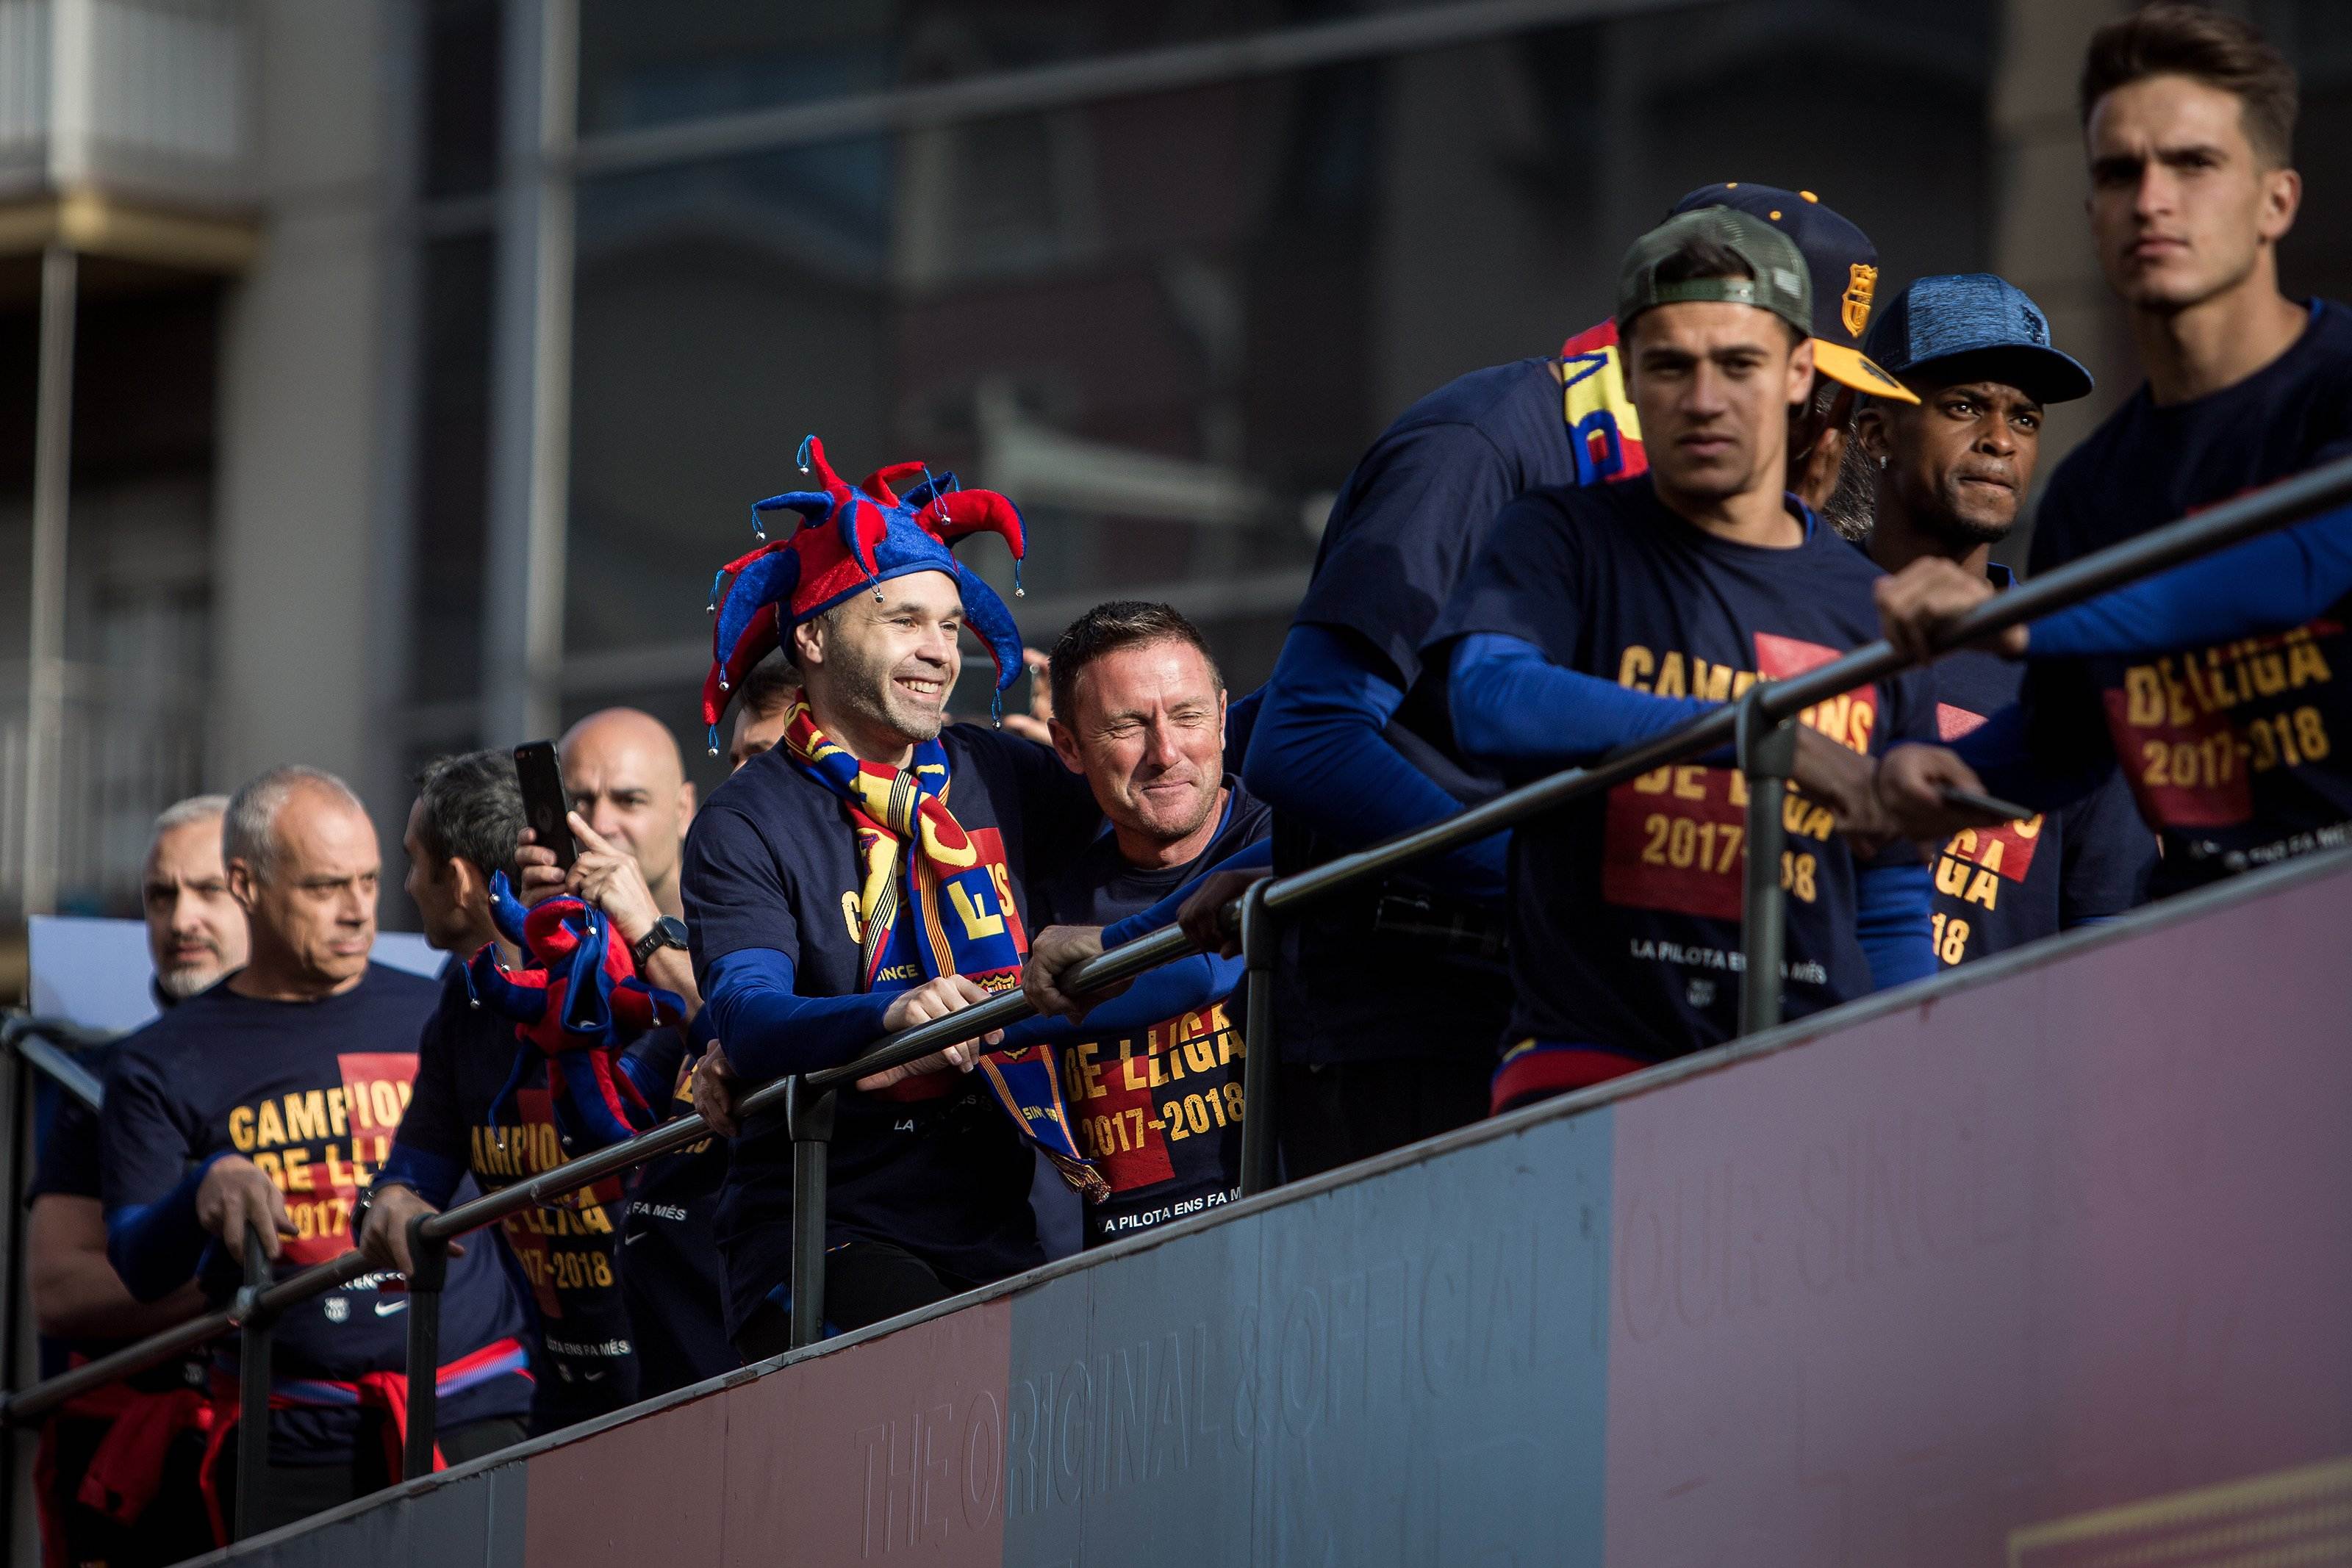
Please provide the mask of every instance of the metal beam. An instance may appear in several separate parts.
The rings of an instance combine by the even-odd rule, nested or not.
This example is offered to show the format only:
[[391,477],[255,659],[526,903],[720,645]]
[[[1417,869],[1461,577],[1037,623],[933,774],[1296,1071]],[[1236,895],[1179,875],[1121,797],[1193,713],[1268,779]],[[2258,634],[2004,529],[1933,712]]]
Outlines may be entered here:
[[583,175],[618,173],[689,162],[1176,90],[1393,55],[1484,42],[1536,29],[1687,7],[1698,0],[1466,0],[1222,39],[986,75],[968,79],[822,99],[817,101],[584,138],[579,144],[572,166]]
[[551,734],[557,723],[562,649],[569,467],[574,231],[570,162],[576,122],[578,0],[508,0],[502,173],[497,242],[490,495],[483,632],[483,744],[504,745]]
[[54,242],[43,253],[35,433],[31,549],[28,572],[29,620],[22,909],[26,917],[54,913],[58,890],[66,669],[64,632],[78,261],[73,250]]

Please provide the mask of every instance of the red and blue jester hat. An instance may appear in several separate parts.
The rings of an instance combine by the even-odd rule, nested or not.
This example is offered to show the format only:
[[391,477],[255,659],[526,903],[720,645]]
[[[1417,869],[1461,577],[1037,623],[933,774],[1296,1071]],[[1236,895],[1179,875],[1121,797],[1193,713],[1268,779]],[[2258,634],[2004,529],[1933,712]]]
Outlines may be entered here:
[[[713,584],[714,659],[702,695],[712,755],[719,754],[718,726],[734,686],[795,627],[869,587],[880,597],[881,580],[924,571],[942,571],[957,579],[970,628],[983,641],[994,664],[996,702],[1024,670],[1020,634],[1009,610],[995,591],[955,558],[949,547],[974,532],[995,532],[1005,539],[1014,559],[1016,595],[1026,538],[1019,511],[1008,498],[991,491],[961,489],[951,473],[932,479],[925,464],[907,463],[882,468],[854,487],[830,467],[819,439],[805,437],[795,460],[803,475],[814,470],[821,489],[785,493],[753,503],[753,524],[761,547],[721,568]],[[781,510],[797,512],[803,521],[787,538],[768,539],[764,514]],[[919,479],[902,500],[892,486]]]
[[500,872],[492,873],[489,908],[499,933],[522,951],[524,967],[509,972],[501,967],[495,943],[484,945],[467,966],[470,998],[513,1021],[522,1049],[489,1113],[493,1125],[519,1122],[516,1096],[532,1065],[541,1063],[559,1130],[584,1139],[586,1148],[602,1148],[648,1129],[659,1119],[654,1103],[664,1098],[634,1080],[621,1054],[625,1043],[657,1025],[683,1023],[686,1009],[678,995],[649,985],[637,976],[625,943],[615,940],[602,912],[573,895],[557,895],[524,911]]

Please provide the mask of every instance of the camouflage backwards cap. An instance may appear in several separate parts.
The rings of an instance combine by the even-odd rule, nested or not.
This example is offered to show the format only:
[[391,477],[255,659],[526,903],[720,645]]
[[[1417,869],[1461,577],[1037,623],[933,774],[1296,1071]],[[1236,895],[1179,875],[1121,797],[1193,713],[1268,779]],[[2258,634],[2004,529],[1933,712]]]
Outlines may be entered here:
[[[1789,235],[1756,217],[1729,208],[1712,207],[1679,214],[1641,236],[1629,250],[1621,267],[1615,320],[1621,336],[1638,314],[1659,306],[1687,302],[1725,302],[1752,306],[1781,317],[1801,337],[1811,336],[1811,283],[1801,252]],[[1738,258],[1751,276],[1745,277],[1705,277],[1662,284],[1656,277],[1659,267],[1694,240],[1712,242]]]

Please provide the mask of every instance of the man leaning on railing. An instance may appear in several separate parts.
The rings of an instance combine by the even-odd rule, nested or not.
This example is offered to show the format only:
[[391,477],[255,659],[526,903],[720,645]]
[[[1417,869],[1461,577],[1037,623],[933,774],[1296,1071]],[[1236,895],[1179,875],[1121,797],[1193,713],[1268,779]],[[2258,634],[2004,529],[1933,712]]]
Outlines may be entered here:
[[[724,1046],[703,1071],[706,1082],[769,1078],[845,1063],[882,1033],[945,1015],[1018,984],[1032,872],[1076,854],[1101,821],[1086,785],[1044,747],[984,726],[948,724],[946,704],[962,664],[956,639],[968,623],[991,650],[1000,692],[1022,673],[1020,636],[1003,601],[949,552],[947,540],[988,528],[1022,549],[1019,517],[1002,497],[931,483],[916,465],[851,486],[836,477],[814,440],[805,448],[824,486],[761,504],[803,525],[740,562],[716,611],[719,661],[705,694],[714,747],[728,694],[782,638],[804,685],[780,741],[725,780],[698,814],[688,841],[683,890],[708,1022]],[[1033,1137],[1079,1184],[1099,1181],[1071,1143],[1049,1050],[992,1059],[981,1078],[971,1042],[842,1092],[829,1153],[825,1322],[845,1330],[916,1308],[1044,1260],[1030,1200]],[[733,1143],[720,1218],[734,1344],[751,1361],[788,1348],[793,1145],[781,1114],[755,1119]],[[901,502],[891,486],[922,480]]]
[[[1606,487],[1538,489],[1505,507],[1435,627],[1423,656],[1446,676],[1456,736],[1464,749],[1529,777],[1667,733],[1768,679],[1795,676],[1874,641],[1875,567],[1784,489],[1788,405],[1804,401],[1811,377],[1811,283],[1798,247],[1776,227],[1742,212],[1708,208],[1677,216],[1634,243],[1622,267],[1616,319],[1651,470]],[[1492,1089],[1497,1112],[1721,1043],[1738,1033],[1748,788],[1739,773],[1701,759],[1645,775],[1517,831],[1510,901],[1513,998],[1507,1048]],[[1934,738],[1934,687],[1917,670],[1819,703],[1798,725],[1779,877],[1787,910],[1786,1010],[1798,1017],[1930,972],[1927,871],[1908,843],[1875,854],[1847,836],[1877,829],[1869,761],[1894,738]]]
[[[151,1024],[120,1048],[108,1076],[100,1136],[110,1257],[135,1296],[158,1300],[194,1273],[216,1307],[235,1294],[248,1234],[275,1260],[314,1265],[347,1253],[352,1206],[389,1153],[415,1073],[418,1034],[438,995],[434,983],[372,964],[381,856],[362,803],[331,774],[289,766],[259,776],[231,799],[223,831],[227,883],[247,917],[251,954],[246,967]],[[276,1323],[269,1479],[247,1533],[335,1506],[397,1478],[406,1300],[380,1276],[368,1276],[291,1307]],[[452,1263],[443,1306],[440,1448],[450,1458],[469,1458],[519,1438],[530,1392],[520,1310],[486,1248]],[[203,1475],[216,1531],[224,1540],[238,1411],[234,1342],[226,1342],[214,1370],[212,1433]]]
[[[391,1151],[365,1200],[356,1242],[373,1263],[405,1275],[413,1272],[406,1227],[416,1216],[446,1208],[467,1182],[489,1192],[562,1165],[572,1156],[573,1127],[547,1088],[547,1067],[502,1011],[477,1004],[467,965],[490,945],[509,973],[524,963],[492,915],[493,876],[520,881],[517,860],[527,828],[514,758],[502,749],[444,758],[426,768],[404,836],[409,889],[429,943],[454,956],[442,979],[440,1000],[421,1037],[414,1094]],[[534,1383],[531,1431],[538,1436],[635,1402],[641,1392],[636,1342],[619,1280],[618,1214],[624,1182],[620,1178],[507,1218],[495,1246],[531,1311]],[[632,861],[575,821],[581,847],[574,871],[596,877],[602,908],[621,941],[635,941],[653,932],[661,915]],[[660,1027],[622,1042],[618,1066],[655,1105],[667,1101],[686,1049],[680,1030]],[[691,986],[679,953],[655,984]],[[661,742],[675,745],[648,717]],[[564,873],[547,867],[559,888]]]
[[[194,1479],[205,1441],[201,1357],[179,1358],[68,1403],[42,1427],[39,1506],[47,1563],[166,1563],[196,1554],[208,1548],[213,1535]],[[29,1198],[26,1247],[28,1289],[41,1335],[45,1377],[188,1319],[203,1309],[203,1296],[192,1278],[160,1301],[143,1303],[131,1295],[107,1258],[98,1114],[62,1094],[44,1130]],[[159,815],[142,870],[142,901],[157,1006],[166,1011],[245,965],[247,943],[246,915],[228,893],[221,843],[226,797],[213,795],[181,800]],[[80,1059],[102,1075],[110,1048]]]

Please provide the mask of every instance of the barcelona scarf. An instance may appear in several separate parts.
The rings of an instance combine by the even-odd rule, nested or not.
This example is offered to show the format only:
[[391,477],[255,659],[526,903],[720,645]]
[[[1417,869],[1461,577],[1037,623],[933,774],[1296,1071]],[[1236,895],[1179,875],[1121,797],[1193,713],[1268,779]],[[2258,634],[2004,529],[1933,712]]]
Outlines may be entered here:
[[524,912],[500,872],[495,872],[489,887],[491,914],[499,933],[521,950],[527,967],[509,972],[501,967],[495,944],[486,943],[466,967],[471,999],[512,1020],[520,1046],[511,1074],[488,1112],[493,1125],[510,1125],[520,1121],[520,1092],[535,1068],[541,1073],[556,1123],[566,1134],[586,1138],[589,1149],[607,1147],[649,1129],[660,1118],[620,1059],[624,1043],[659,1025],[684,1019],[683,999],[638,977],[625,944],[616,939],[601,910],[572,895],[557,895]]
[[[910,768],[896,769],[862,761],[821,733],[803,702],[791,709],[782,745],[802,772],[843,801],[850,815],[858,850],[860,884],[855,894],[861,946],[861,988],[867,993],[903,990],[944,975],[962,974],[993,993],[1016,988],[1026,950],[1001,850],[984,847],[963,830],[947,805],[951,781],[946,750],[935,737],[916,747]],[[978,1064],[1000,1106],[1075,1188],[1098,1202],[1108,1187],[1076,1145],[1051,1049],[1041,1045],[988,1053]],[[955,1089],[952,1076],[934,1071],[878,1091],[885,1097],[908,1100],[940,1098]]]

